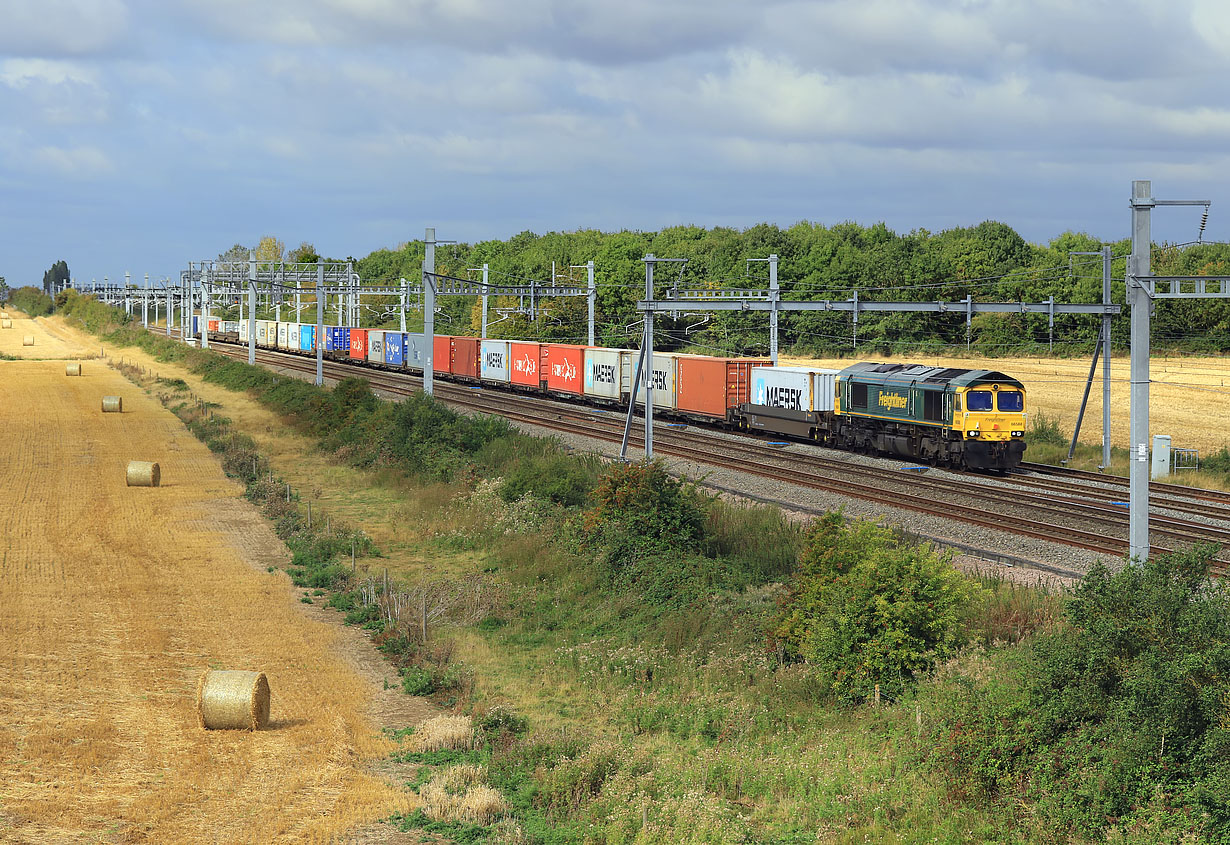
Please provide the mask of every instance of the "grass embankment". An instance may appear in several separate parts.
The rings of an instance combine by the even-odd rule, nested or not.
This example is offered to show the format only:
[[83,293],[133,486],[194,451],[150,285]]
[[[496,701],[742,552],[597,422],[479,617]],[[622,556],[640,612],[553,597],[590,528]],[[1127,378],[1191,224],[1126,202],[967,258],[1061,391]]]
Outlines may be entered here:
[[[927,551],[899,546],[875,527],[826,521],[806,535],[771,509],[738,507],[704,496],[649,466],[615,470],[564,454],[551,442],[519,435],[497,420],[466,420],[418,396],[397,405],[379,402],[354,380],[327,392],[136,332],[129,339],[220,384],[246,390],[348,468],[347,482],[449,494],[433,511],[449,528],[424,539],[428,554],[456,564],[447,580],[413,576],[392,585],[335,577],[332,601],[356,624],[371,625],[401,669],[402,686],[476,717],[476,745],[460,751],[403,751],[401,761],[420,767],[412,783],[421,795],[462,799],[480,785],[497,790],[510,815],[495,826],[422,813],[397,820],[463,841],[564,842],[1059,841],[1110,838],[1139,843],[1220,835],[1228,815],[1217,801],[1218,701],[1227,691],[1216,650],[1186,662],[1166,658],[1175,640],[1166,620],[1214,645],[1220,636],[1215,591],[1170,589],[1196,583],[1188,570],[1155,569],[1146,581],[1101,579],[1070,609],[1059,598],[995,581],[976,583],[956,575]],[[1118,618],[1128,627],[1119,639],[1090,638],[1097,622]],[[389,518],[385,497],[376,497],[366,518],[377,524]],[[1171,737],[1163,750],[1151,744],[1156,729]],[[1187,612],[1206,598],[1213,603],[1204,615]],[[1064,654],[1098,657],[1071,665]]]

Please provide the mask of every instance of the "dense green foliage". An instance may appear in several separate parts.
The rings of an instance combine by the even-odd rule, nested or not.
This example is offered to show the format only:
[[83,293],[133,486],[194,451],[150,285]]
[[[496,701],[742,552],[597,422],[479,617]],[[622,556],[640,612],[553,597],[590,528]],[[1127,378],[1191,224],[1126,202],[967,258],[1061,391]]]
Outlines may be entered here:
[[790,658],[805,660],[818,667],[834,700],[852,704],[866,700],[877,686],[886,697],[898,698],[915,678],[954,653],[962,641],[962,623],[976,592],[976,587],[928,546],[899,544],[888,530],[867,521],[846,522],[840,513],[830,513],[813,523],[772,636]]
[[964,676],[944,690],[933,759],[951,775],[954,792],[1025,808],[1044,830],[1097,838],[1110,826],[1138,841],[1230,841],[1230,589],[1206,577],[1210,548],[1159,557],[1140,567],[1126,567],[1114,573],[1099,565],[1085,577],[1066,606],[1066,624],[1041,634],[1004,658],[993,671]]
[[[828,226],[804,221],[785,228],[765,223],[744,230],[679,226],[656,232],[600,232],[592,230],[536,235],[526,231],[505,241],[487,241],[436,250],[438,271],[469,278],[466,268],[490,264],[490,280],[496,284],[549,279],[553,268],[582,283],[585,271],[568,268],[593,260],[598,287],[598,343],[616,346],[628,345],[627,326],[638,319],[633,303],[644,293],[644,254],[690,259],[684,271],[659,271],[657,288],[767,287],[765,266],[746,261],[779,255],[782,298],[800,300],[847,300],[856,289],[861,300],[957,301],[971,292],[976,300],[1099,302],[1102,296],[1101,259],[1084,256],[1070,261],[1069,252],[1098,250],[1103,244],[1085,234],[1064,233],[1045,245],[1029,244],[1007,225],[991,221],[937,233],[921,230],[899,235],[882,224],[863,226],[849,222]],[[877,354],[880,350],[969,345],[986,354],[1007,354],[1049,348],[1046,315],[978,315],[967,339],[964,315],[861,314],[856,351],[851,316],[833,311],[781,316],[781,344],[796,351]],[[697,319],[658,317],[658,347],[764,354],[768,343],[767,320],[761,315],[734,312],[715,315],[699,331],[686,331]],[[1230,301],[1168,302],[1155,316],[1152,335],[1159,346],[1200,351],[1230,351]],[[585,339],[584,299],[547,300],[534,323],[520,313],[492,324],[491,335],[577,342]],[[1159,248],[1153,252],[1153,271],[1177,275],[1230,272],[1230,246],[1206,244],[1181,249]],[[384,282],[416,278],[425,252],[422,241],[414,241],[394,250],[378,250],[359,260],[356,267],[365,280]],[[1055,319],[1055,350],[1062,354],[1090,349],[1099,327],[1094,319],[1060,315]],[[480,326],[477,300],[445,296],[438,330],[469,334]],[[1123,305],[1126,240],[1114,243],[1113,301]],[[1127,345],[1127,320],[1116,320],[1113,330],[1116,345]],[[512,307],[517,301],[496,297],[490,307]]]
[[16,289],[11,292],[9,301],[12,306],[32,317],[44,316],[53,312],[53,302],[51,298],[36,287],[25,286]]

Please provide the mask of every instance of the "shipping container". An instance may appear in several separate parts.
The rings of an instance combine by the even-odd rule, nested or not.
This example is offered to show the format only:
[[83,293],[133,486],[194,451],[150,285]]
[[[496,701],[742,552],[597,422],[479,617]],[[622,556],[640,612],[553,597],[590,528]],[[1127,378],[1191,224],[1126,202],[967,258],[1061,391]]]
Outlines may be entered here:
[[451,373],[451,354],[451,336],[435,335],[432,342],[432,358],[433,372]]
[[246,319],[239,322],[239,339],[241,343],[246,344],[249,342],[249,323]]
[[224,321],[221,326],[222,332],[226,334],[237,335],[239,331],[240,321]]
[[502,383],[508,383],[510,377],[509,342],[504,340],[493,340],[487,339],[481,341],[480,375],[483,380]]
[[585,346],[566,344],[543,344],[544,354],[543,358],[547,389],[556,392],[578,394],[583,393],[584,361]]
[[324,351],[334,353],[340,356],[348,356],[350,349],[350,328],[338,326],[325,326],[325,344]]
[[450,348],[451,360],[450,373],[459,376],[473,378],[478,378],[480,370],[479,358],[480,352],[480,338],[460,336],[452,336],[450,340]]
[[277,324],[273,321],[265,320],[257,320],[257,345],[271,347],[276,345],[276,328]]
[[584,372],[583,391],[584,395],[618,401],[628,393],[628,381],[630,374],[626,373],[625,359],[638,353],[625,350],[591,347],[584,351]]
[[403,351],[404,362],[406,367],[414,369],[423,370],[431,352],[426,335],[422,333],[407,333],[404,338]]
[[819,368],[780,366],[759,366],[752,370],[752,391],[748,401],[755,405],[807,412],[830,412],[834,411],[835,379],[840,370]]
[[539,388],[543,375],[541,364],[542,344],[534,342],[514,342],[509,343],[510,377],[509,382],[513,384]]
[[[650,378],[652,383],[654,408],[662,409],[674,409],[676,405],[676,355],[669,353],[653,354]],[[638,353],[628,355],[625,361],[625,377],[631,391],[633,389],[632,380],[635,369]],[[643,386],[637,385],[637,404],[644,405],[644,393]]]
[[210,333],[220,333],[220,321],[217,319],[209,319],[207,323]]
[[316,329],[315,325],[308,324],[300,326],[300,340],[299,347],[301,351],[315,351]]
[[349,357],[353,359],[363,360],[367,359],[368,348],[367,344],[368,338],[368,334],[367,330],[359,328],[352,328],[349,332]]
[[384,331],[368,330],[368,352],[367,361],[375,363],[384,364],[384,341],[386,333]]
[[404,333],[398,332],[384,332],[384,364],[401,367],[405,362],[405,350],[406,338]]
[[730,408],[749,401],[753,368],[768,366],[770,361],[760,359],[715,357],[694,355],[677,355],[676,360],[676,408],[680,411],[726,420]]
[[199,316],[193,315],[191,319],[191,336],[199,336]]
[[283,322],[275,322],[276,330],[276,346],[280,349],[285,348],[287,333],[287,324]]
[[296,350],[299,348],[300,336],[300,323],[286,323],[286,335],[284,348],[288,350]]

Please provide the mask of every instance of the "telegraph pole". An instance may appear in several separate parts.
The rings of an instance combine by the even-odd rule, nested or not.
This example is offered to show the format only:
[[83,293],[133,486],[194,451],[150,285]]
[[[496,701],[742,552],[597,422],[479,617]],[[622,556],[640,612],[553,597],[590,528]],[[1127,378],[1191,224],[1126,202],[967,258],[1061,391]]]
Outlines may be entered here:
[[316,301],[317,309],[316,344],[316,368],[315,385],[323,386],[324,313],[324,265],[317,261]]
[[1143,565],[1149,557],[1149,392],[1150,320],[1153,305],[1150,294],[1141,278],[1150,276],[1151,212],[1153,205],[1150,181],[1139,180],[1132,183],[1131,208],[1131,251],[1127,280],[1127,301],[1131,309],[1130,424],[1129,498],[1130,502],[1129,537],[1129,560]]
[[436,286],[434,277],[435,271],[435,229],[429,226],[425,231],[425,257],[423,265],[424,317],[425,359],[423,369],[423,390],[429,396],[434,395],[433,384],[434,352],[434,318]]
[[257,294],[255,253],[250,250],[249,257],[248,300],[248,322],[249,326],[248,355],[248,361],[249,365],[255,365],[256,347],[256,302]]

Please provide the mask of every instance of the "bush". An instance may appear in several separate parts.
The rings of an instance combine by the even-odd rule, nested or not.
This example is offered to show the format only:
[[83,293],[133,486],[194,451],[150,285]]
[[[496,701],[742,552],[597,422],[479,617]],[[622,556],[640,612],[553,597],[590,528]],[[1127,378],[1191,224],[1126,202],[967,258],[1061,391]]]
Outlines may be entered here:
[[829,513],[813,524],[772,636],[787,656],[813,663],[826,675],[833,698],[844,703],[859,703],[871,695],[876,685],[893,699],[919,674],[956,651],[961,642],[963,615],[981,588],[954,570],[929,547],[899,544],[889,530],[869,522],[858,521],[847,524],[840,513]]
[[516,501],[528,493],[568,507],[578,507],[584,504],[596,480],[594,472],[576,458],[566,454],[557,453],[534,457],[529,457],[515,463],[506,476],[500,491],[501,497],[508,502]]
[[1064,446],[1069,445],[1069,437],[1060,429],[1058,418],[1046,415],[1042,410],[1031,415],[1030,424],[1026,438],[1027,442]]
[[53,300],[40,289],[32,286],[24,286],[11,291],[9,302],[14,308],[23,312],[31,317],[38,317],[50,314],[54,309]]
[[608,530],[615,529],[651,547],[663,550],[690,550],[698,547],[704,531],[704,514],[694,490],[668,474],[660,461],[646,463],[612,464],[593,492],[593,505],[585,516],[585,529],[591,539],[602,538]]
[[1119,824],[1120,834],[1144,824],[1155,842],[1189,836],[1200,842],[1230,842],[1230,590],[1205,576],[1214,550],[1206,547],[1163,557],[1112,574],[1100,564],[1085,577],[1065,607],[1066,625],[1036,638],[993,673],[997,680],[966,679],[934,733],[936,762],[950,775],[955,789],[1015,805],[1022,802],[1062,841],[1074,836],[1101,838],[1108,825]]

